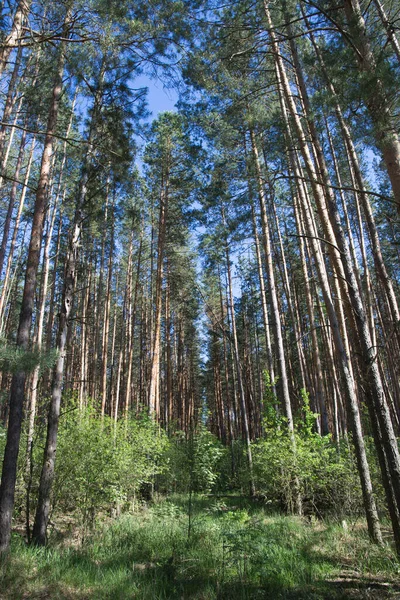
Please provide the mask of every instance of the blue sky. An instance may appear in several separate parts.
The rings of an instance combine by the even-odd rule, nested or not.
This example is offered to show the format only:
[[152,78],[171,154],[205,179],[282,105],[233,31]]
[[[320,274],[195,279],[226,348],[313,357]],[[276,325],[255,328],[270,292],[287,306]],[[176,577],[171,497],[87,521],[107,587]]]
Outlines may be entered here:
[[158,79],[152,79],[144,74],[134,79],[134,87],[148,87],[147,101],[149,110],[152,114],[149,120],[151,121],[155,119],[160,112],[167,111],[171,111],[175,110],[175,105],[178,99],[178,95],[174,89],[164,87],[163,83]]

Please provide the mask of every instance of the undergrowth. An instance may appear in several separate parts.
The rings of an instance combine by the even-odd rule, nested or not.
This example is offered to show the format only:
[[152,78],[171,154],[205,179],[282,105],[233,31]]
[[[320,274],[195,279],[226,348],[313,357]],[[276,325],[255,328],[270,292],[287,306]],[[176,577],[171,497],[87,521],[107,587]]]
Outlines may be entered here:
[[31,598],[70,600],[76,599],[99,600],[163,600],[167,599],[198,600],[302,599],[381,598],[395,598],[399,591],[396,587],[399,565],[390,546],[380,549],[370,543],[364,526],[359,523],[351,524],[345,528],[340,524],[315,521],[308,522],[299,518],[270,514],[264,508],[241,497],[213,498],[199,495],[194,499],[191,528],[188,536],[188,499],[183,496],[173,496],[133,514],[125,515],[114,521],[103,522],[83,544],[74,544],[71,532],[64,537],[54,535],[47,549],[27,547],[20,536],[14,535],[11,556],[1,567],[0,600],[15,600]]

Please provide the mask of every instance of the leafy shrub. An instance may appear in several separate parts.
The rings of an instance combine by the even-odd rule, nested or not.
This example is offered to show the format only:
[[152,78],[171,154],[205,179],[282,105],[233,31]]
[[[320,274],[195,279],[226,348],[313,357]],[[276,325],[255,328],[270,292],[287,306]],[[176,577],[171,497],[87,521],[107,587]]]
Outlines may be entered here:
[[348,442],[344,441],[339,446],[332,441],[331,436],[322,436],[315,432],[314,426],[317,415],[311,412],[307,394],[302,391],[303,403],[301,418],[296,419],[294,437],[295,449],[284,418],[276,416],[276,411],[270,411],[271,405],[267,407],[264,424],[265,436],[253,444],[253,455],[255,482],[258,491],[264,495],[266,499],[286,508],[291,506],[295,479],[298,484],[306,511],[318,513],[323,510],[334,511],[338,516],[351,512],[359,512],[362,502],[359,481],[352,451]]
[[60,510],[69,511],[76,507],[84,524],[92,520],[96,513],[114,503],[122,503],[131,500],[138,491],[141,485],[152,481],[155,475],[166,469],[167,464],[164,458],[168,441],[166,436],[148,416],[114,423],[109,417],[100,418],[90,407],[80,411],[68,411],[61,420],[57,453],[56,474],[54,485],[54,503]]
[[184,432],[176,432],[172,438],[168,453],[169,465],[169,471],[162,483],[166,491],[172,490],[186,492],[190,489],[195,492],[208,492],[215,488],[218,482],[221,464],[227,451],[213,434],[202,424],[186,439]]

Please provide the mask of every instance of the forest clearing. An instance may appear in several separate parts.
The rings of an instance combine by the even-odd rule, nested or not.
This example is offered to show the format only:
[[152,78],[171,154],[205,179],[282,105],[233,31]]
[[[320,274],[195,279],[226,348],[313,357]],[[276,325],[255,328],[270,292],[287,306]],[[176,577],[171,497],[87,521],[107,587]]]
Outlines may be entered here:
[[396,0],[145,0],[8,0],[0,8],[0,599],[28,598],[247,599],[400,598],[400,236],[400,3]]
[[188,538],[188,498],[176,495],[155,504],[152,508],[103,523],[82,546],[76,538],[63,537],[65,529],[50,539],[50,549],[28,547],[20,542],[15,547],[7,575],[2,580],[6,592],[0,592],[1,600],[39,599],[84,600],[124,599],[156,600],[164,598],[214,600],[237,600],[262,598],[302,600],[377,599],[399,598],[398,564],[390,551],[371,545],[364,525],[358,521],[349,523],[347,530],[340,523],[304,522],[298,517],[270,514],[258,505],[242,497],[199,497],[194,500],[192,530]]

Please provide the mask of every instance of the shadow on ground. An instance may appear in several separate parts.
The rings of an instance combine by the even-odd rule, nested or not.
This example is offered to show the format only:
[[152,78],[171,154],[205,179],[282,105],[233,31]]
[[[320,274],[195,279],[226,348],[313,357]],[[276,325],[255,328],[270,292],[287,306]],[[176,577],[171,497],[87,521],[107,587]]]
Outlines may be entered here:
[[[221,502],[217,510],[208,497],[196,502],[191,539],[187,539],[187,519],[185,502],[168,503],[156,512],[125,518],[104,529],[82,548],[59,548],[39,549],[27,548],[19,537],[15,539],[13,554],[7,566],[1,565],[0,582],[0,600],[258,600],[262,599],[281,600],[400,600],[400,584],[393,575],[390,579],[380,573],[390,573],[390,553],[380,555],[381,550],[371,547],[363,531],[356,537],[346,537],[319,524],[308,525],[298,520],[280,516],[269,516],[258,507],[238,497]],[[357,551],[360,546],[365,555],[372,556],[369,563],[364,560],[363,569],[359,568]],[[367,567],[372,566],[370,575]]]

